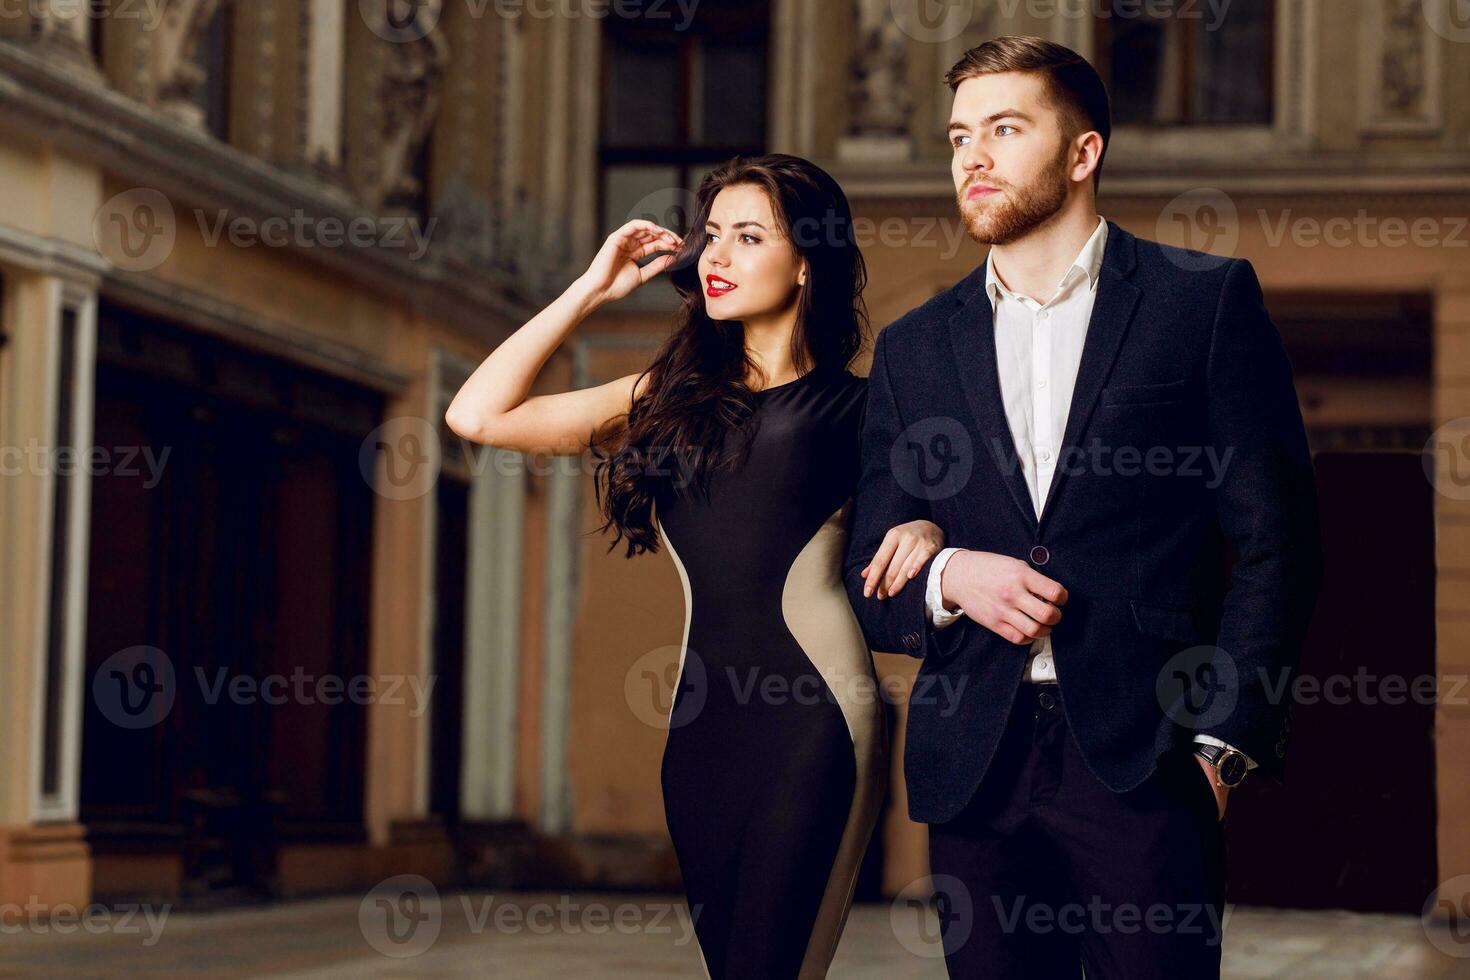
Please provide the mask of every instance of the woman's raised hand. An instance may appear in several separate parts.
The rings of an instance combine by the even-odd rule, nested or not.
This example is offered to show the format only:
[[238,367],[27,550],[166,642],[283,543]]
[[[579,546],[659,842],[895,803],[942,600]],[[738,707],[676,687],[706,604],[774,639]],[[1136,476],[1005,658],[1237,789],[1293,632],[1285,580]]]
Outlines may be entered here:
[[[636,219],[628,222],[608,237],[580,280],[598,304],[623,298],[670,267],[676,258],[675,253],[683,244],[683,239],[672,231],[647,220]],[[639,262],[661,252],[667,253],[640,267]]]
[[864,596],[870,596],[876,587],[878,598],[883,599],[901,592],[904,586],[931,557],[943,548],[945,539],[942,529],[929,520],[918,520],[890,527],[868,567],[862,571],[865,581]]

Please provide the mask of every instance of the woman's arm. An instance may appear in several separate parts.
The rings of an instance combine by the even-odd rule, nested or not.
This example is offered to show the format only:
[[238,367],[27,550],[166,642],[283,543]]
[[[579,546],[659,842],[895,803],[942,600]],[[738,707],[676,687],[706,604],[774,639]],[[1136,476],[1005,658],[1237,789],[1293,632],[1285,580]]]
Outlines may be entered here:
[[458,392],[446,412],[445,421],[453,432],[470,441],[528,453],[569,454],[581,450],[589,436],[627,412],[640,390],[634,390],[638,375],[629,375],[595,388],[526,398],[545,363],[579,323],[604,303],[624,297],[668,268],[676,260],[673,254],[662,255],[641,268],[637,262],[661,252],[670,253],[683,246],[682,239],[671,231],[647,221],[631,221],[608,238],[586,272],[559,297],[509,337],[485,359]]
[[875,589],[879,600],[897,595],[928,561],[943,548],[945,539],[943,531],[938,525],[928,519],[919,519],[889,528],[872,560],[860,573],[865,580],[864,596],[869,598]]

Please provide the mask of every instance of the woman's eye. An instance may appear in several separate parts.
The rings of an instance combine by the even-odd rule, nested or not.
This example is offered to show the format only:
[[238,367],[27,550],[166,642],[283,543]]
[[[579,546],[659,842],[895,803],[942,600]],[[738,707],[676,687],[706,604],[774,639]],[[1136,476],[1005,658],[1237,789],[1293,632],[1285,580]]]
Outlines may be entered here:
[[713,233],[706,232],[707,241],[711,243],[717,241],[719,236]]
[[744,233],[740,236],[742,240],[747,240],[751,243],[759,244],[760,240],[754,236],[748,233]]

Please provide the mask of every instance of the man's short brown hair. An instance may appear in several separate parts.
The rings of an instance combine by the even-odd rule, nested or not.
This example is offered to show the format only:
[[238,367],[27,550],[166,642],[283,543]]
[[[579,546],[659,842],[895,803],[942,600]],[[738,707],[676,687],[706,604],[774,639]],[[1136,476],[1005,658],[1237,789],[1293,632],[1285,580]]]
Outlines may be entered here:
[[945,76],[946,83],[955,91],[963,81],[979,76],[1011,72],[1034,73],[1042,75],[1053,101],[1060,110],[1066,124],[1073,128],[1072,136],[1095,130],[1102,136],[1103,147],[1094,175],[1094,187],[1098,185],[1111,130],[1110,104],[1105,86],[1093,66],[1078,54],[1065,46],[1035,36],[1003,36],[986,41],[968,51]]

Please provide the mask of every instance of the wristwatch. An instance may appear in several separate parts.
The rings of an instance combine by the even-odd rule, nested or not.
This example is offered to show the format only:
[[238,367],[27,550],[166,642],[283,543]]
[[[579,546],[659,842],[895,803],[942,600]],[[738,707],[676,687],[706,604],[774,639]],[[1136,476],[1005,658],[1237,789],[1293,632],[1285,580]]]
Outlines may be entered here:
[[1223,786],[1232,787],[1239,785],[1246,776],[1249,766],[1246,756],[1238,751],[1213,744],[1197,743],[1194,748],[1195,752],[1215,769],[1217,781]]

